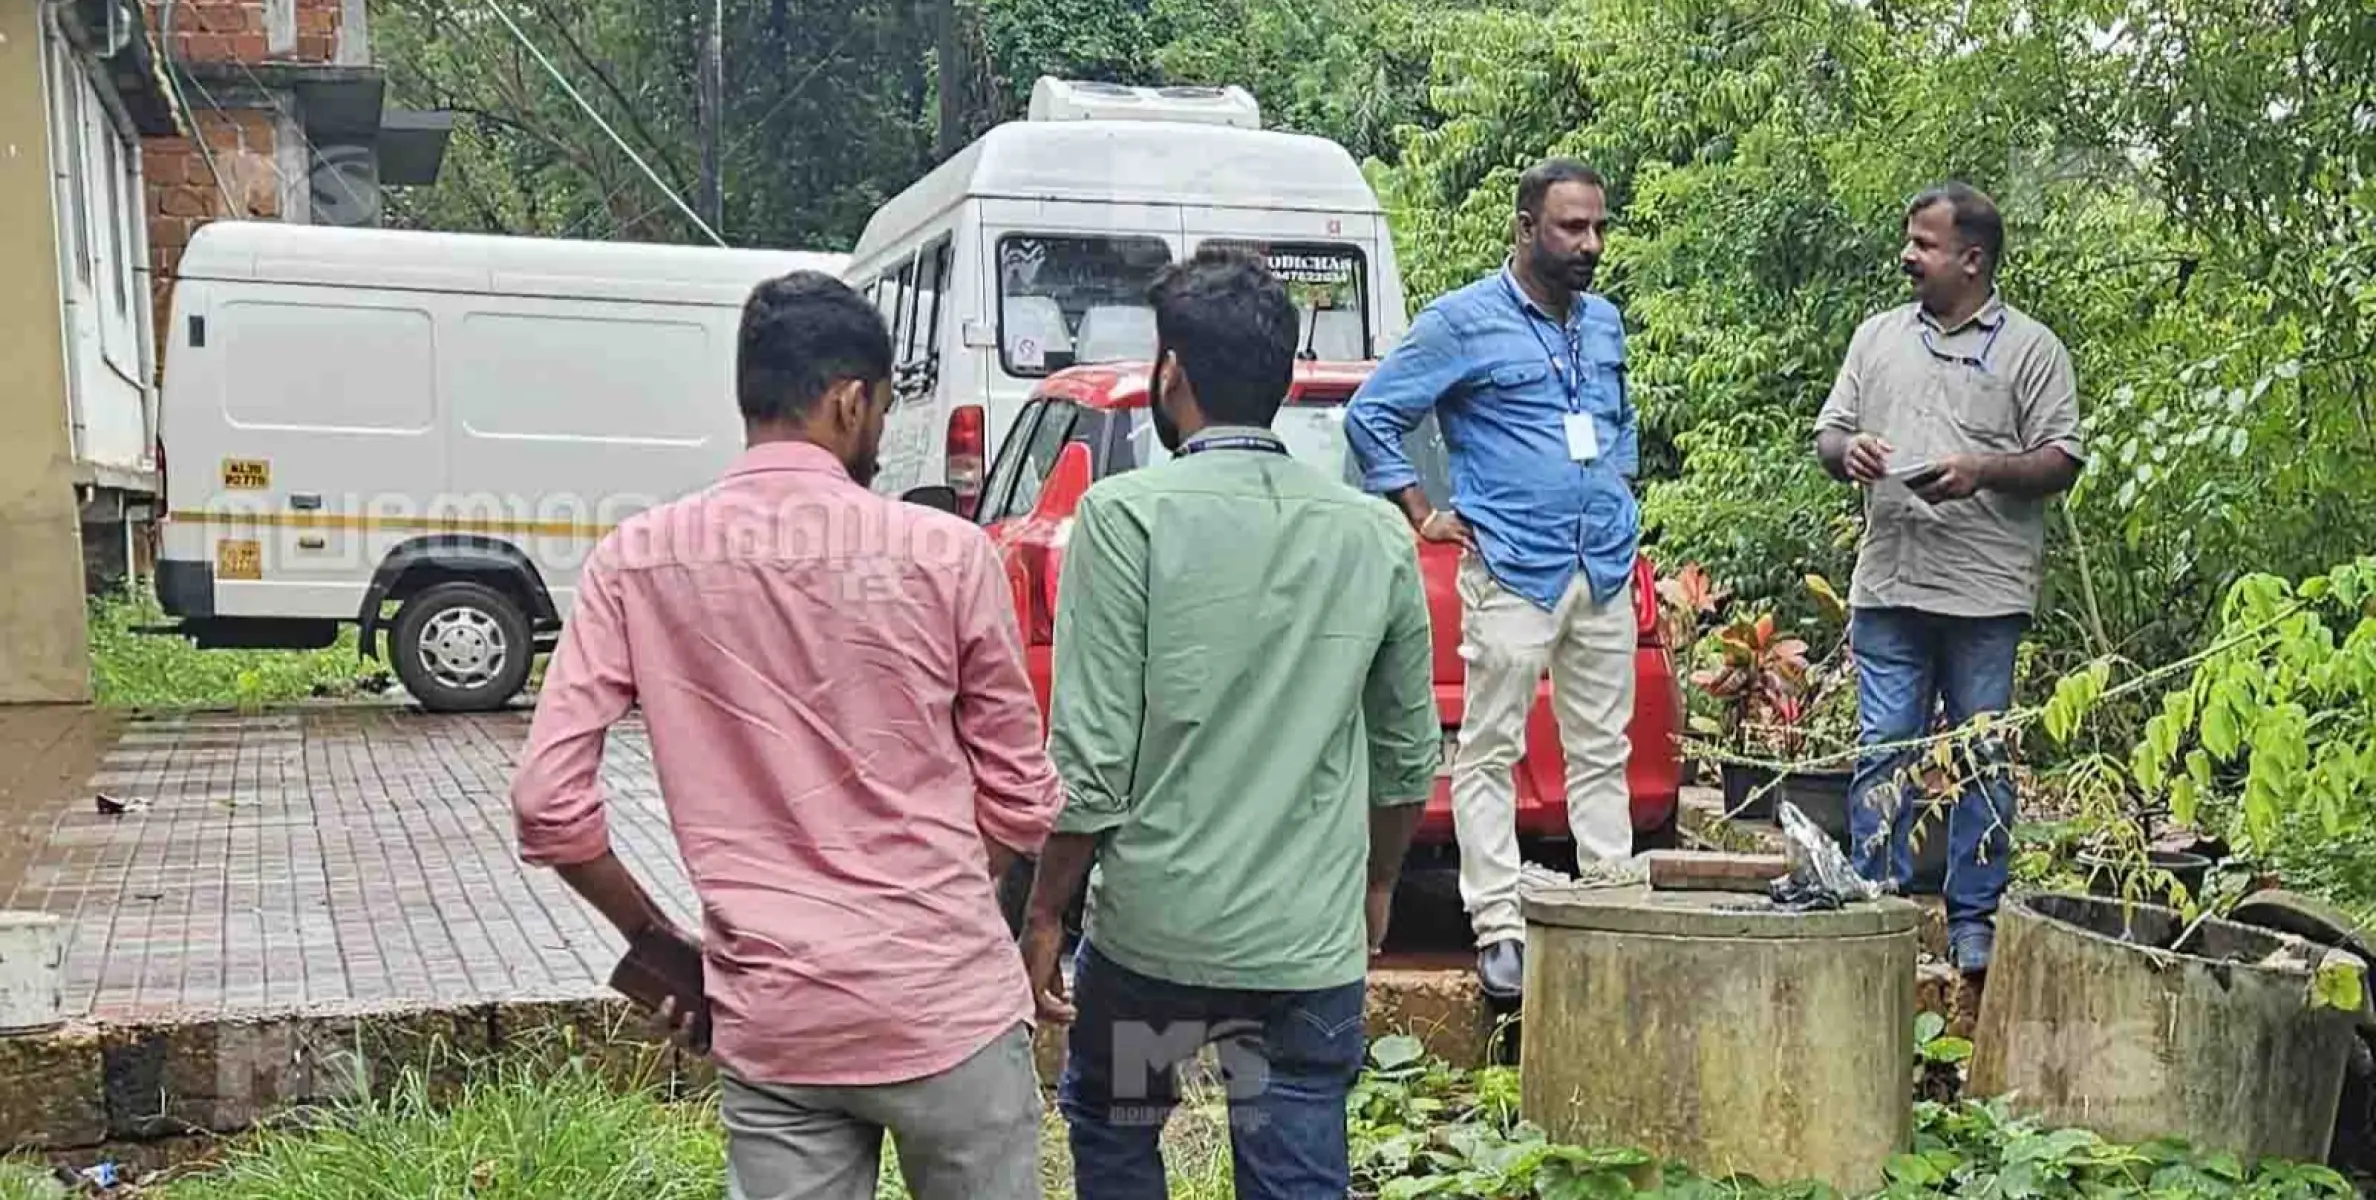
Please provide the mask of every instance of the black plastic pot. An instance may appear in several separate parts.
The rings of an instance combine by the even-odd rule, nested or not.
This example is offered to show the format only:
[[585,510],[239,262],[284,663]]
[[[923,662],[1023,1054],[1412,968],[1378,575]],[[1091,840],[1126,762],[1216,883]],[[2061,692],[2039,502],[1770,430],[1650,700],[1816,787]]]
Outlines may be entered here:
[[[1725,813],[1736,820],[1770,820],[1774,818],[1778,789],[1769,789],[1775,775],[1765,768],[1737,763],[1722,763],[1720,769]],[[1764,793],[1752,801],[1751,796],[1762,789]]]
[[[2200,899],[2208,880],[2213,861],[2205,856],[2179,851],[2154,850],[2147,853],[2152,868],[2168,871],[2187,891],[2189,897]],[[2119,863],[2099,855],[2084,853],[2077,857],[2076,866],[2087,876],[2090,894],[2103,897],[2117,897],[2120,891]],[[2148,891],[2143,898],[2156,903],[2166,902],[2168,897]]]

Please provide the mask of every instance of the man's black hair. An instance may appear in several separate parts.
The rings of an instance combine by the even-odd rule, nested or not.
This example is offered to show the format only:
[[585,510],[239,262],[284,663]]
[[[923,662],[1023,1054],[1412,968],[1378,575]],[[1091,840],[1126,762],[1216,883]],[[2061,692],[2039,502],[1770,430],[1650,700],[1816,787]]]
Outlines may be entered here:
[[1261,260],[1241,250],[1207,246],[1186,261],[1165,267],[1150,286],[1148,296],[1156,314],[1159,351],[1176,355],[1206,419],[1215,424],[1269,426],[1292,382],[1300,318],[1284,286]]
[[1606,182],[1599,172],[1579,160],[1563,157],[1554,157],[1543,161],[1528,169],[1520,178],[1517,194],[1517,209],[1533,219],[1541,217],[1547,194],[1559,183],[1579,183],[1606,192]]
[[836,381],[855,378],[870,388],[892,373],[890,337],[879,312],[857,292],[833,276],[813,271],[796,271],[755,286],[744,307],[737,360],[737,401],[745,419],[782,421],[802,418]]
[[2001,259],[2004,241],[2002,217],[1994,201],[1987,195],[1961,182],[1952,181],[1924,190],[1907,207],[1906,216],[1909,221],[1918,214],[1936,204],[1949,205],[1953,225],[1964,244],[1981,248],[1986,270],[1993,276]]

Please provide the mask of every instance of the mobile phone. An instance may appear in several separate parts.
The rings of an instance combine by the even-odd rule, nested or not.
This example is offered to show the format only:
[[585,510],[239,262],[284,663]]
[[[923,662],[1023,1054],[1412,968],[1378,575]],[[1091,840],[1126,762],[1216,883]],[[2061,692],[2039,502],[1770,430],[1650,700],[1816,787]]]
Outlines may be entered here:
[[1905,482],[1909,488],[1918,491],[1929,487],[1940,479],[1944,474],[1944,468],[1934,465],[1924,465],[1911,474],[1905,477]]
[[705,973],[701,947],[672,929],[652,929],[636,936],[611,975],[610,985],[647,1009],[657,1011],[664,999],[674,998],[679,1012],[691,1014],[686,1035],[697,1051],[706,1052],[709,1043],[710,1013],[705,993]]

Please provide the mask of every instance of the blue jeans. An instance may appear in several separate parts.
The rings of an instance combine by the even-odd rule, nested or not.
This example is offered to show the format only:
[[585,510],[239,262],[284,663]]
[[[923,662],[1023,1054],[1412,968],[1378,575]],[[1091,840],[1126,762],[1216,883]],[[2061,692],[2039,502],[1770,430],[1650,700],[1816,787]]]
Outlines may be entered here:
[[[1859,608],[1852,614],[1851,637],[1859,681],[1861,744],[1867,748],[1915,739],[1932,732],[1934,711],[1943,703],[1949,724],[1960,727],[1977,715],[2010,708],[2018,643],[2029,622],[2026,617],[1956,618],[1903,609]],[[1948,848],[1944,894],[1950,930],[1990,924],[2008,880],[2017,799],[2008,756],[2000,739],[1984,738],[1969,761],[1959,756],[1951,774],[1970,780],[1951,810],[1945,831]],[[1852,860],[1859,873],[1874,881],[1894,881],[1902,891],[1913,876],[1910,834],[1921,788],[1909,769],[1919,769],[1918,752],[1883,753],[1868,749],[1858,762],[1852,782],[1849,815]],[[1881,826],[1892,786],[1902,798],[1884,843]],[[1923,837],[1939,836],[1935,823],[1923,827]]]
[[1058,1102],[1068,1124],[1078,1200],[1164,1200],[1168,1193],[1159,1136],[1178,1097],[1177,1068],[1207,1044],[1216,1044],[1227,1096],[1236,1196],[1241,1200],[1342,1200],[1349,1188],[1348,1094],[1366,1058],[1363,982],[1311,992],[1236,991],[1186,986],[1137,974],[1111,961],[1084,939],[1076,952],[1073,996],[1077,1019],[1071,1024]]

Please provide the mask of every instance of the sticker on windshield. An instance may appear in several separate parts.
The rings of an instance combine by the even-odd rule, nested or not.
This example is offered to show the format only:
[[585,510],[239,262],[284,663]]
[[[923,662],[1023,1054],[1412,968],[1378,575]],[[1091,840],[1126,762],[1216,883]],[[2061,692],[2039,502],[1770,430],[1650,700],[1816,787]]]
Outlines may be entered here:
[[1037,371],[1045,368],[1045,353],[1039,340],[1034,337],[1026,336],[1020,338],[1015,342],[1010,356],[1016,368],[1025,371]]
[[1273,273],[1285,283],[1329,287],[1340,287],[1353,281],[1356,269],[1356,262],[1351,256],[1339,254],[1325,255],[1288,252],[1268,254],[1268,265]]

